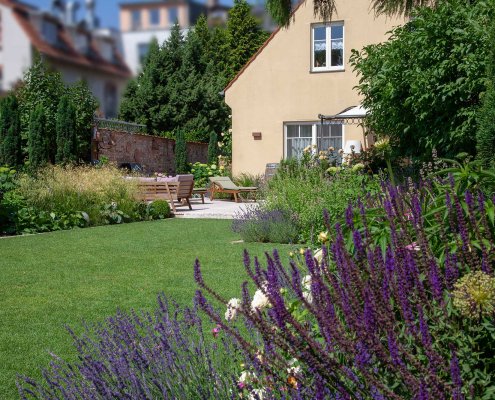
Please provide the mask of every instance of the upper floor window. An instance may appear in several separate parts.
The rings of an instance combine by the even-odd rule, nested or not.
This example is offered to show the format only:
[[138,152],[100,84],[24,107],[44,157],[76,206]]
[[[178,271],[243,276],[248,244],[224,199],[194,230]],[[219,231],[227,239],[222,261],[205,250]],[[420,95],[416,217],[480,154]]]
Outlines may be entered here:
[[117,118],[117,90],[116,86],[112,83],[105,83],[104,92],[104,104],[105,110],[104,110],[106,118]]
[[344,26],[343,22],[338,22],[322,25],[312,25],[312,60],[311,71],[323,71],[340,70],[344,69]]
[[172,7],[168,9],[168,20],[170,25],[172,25],[178,23],[178,10],[176,7]]
[[149,12],[149,22],[151,26],[155,26],[160,25],[160,10],[158,9],[151,9]]
[[56,24],[50,21],[48,21],[44,20],[42,24],[42,35],[44,40],[52,45],[53,45],[57,44],[58,38],[58,28]]
[[141,11],[139,10],[133,10],[131,13],[131,25],[133,30],[141,29]]

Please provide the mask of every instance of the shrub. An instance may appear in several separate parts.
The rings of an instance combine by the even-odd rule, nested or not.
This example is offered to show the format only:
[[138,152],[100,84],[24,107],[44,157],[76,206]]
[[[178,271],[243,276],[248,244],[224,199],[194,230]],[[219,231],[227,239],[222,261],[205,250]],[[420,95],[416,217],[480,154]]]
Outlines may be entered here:
[[[282,391],[315,389],[315,398],[398,399],[489,399],[495,391],[494,291],[493,259],[495,252],[493,221],[493,204],[480,194],[464,193],[466,209],[451,191],[442,193],[449,211],[445,218],[441,211],[421,207],[422,195],[431,192],[431,187],[425,186],[423,190],[398,191],[394,186],[384,186],[380,204],[385,212],[381,218],[383,229],[388,230],[391,240],[383,246],[375,243],[378,224],[369,223],[375,216],[362,204],[354,211],[349,208],[342,223],[335,224],[327,219],[327,229],[333,232],[333,239],[315,255],[308,249],[302,257],[293,259],[289,268],[284,267],[277,252],[267,256],[266,269],[256,259],[253,266],[248,253],[244,257],[245,268],[258,289],[252,298],[249,293],[247,284],[243,285],[242,298],[235,310],[262,338],[265,344],[261,349],[215,312],[201,291],[197,293],[197,302],[223,330],[238,340],[252,360],[263,351],[262,372],[251,371],[251,385],[268,397],[275,397]],[[197,261],[194,275],[199,286],[225,304],[229,310],[232,306],[218,296],[203,280],[200,265]],[[434,218],[440,228],[434,236],[443,243],[445,257],[438,257],[429,223]]]
[[[324,228],[323,211],[326,208],[332,221],[342,214],[350,202],[356,201],[360,197],[365,196],[369,193],[376,193],[380,191],[378,179],[368,175],[362,171],[354,171],[350,168],[331,167],[323,166],[319,159],[314,158],[299,161],[294,159],[286,162],[282,162],[275,175],[268,183],[263,195],[265,199],[263,206],[264,210],[281,210],[291,216],[298,221],[301,241],[314,241],[317,235]],[[325,172],[326,167],[330,172]]]
[[30,116],[28,138],[28,144],[29,166],[34,170],[48,163],[50,159],[50,153],[49,155],[50,146],[47,134],[46,118],[44,109],[42,105],[37,105]]
[[69,95],[64,95],[60,100],[57,111],[56,119],[56,145],[57,149],[55,158],[57,163],[65,163],[77,160],[77,148],[76,123],[76,108],[71,104]]
[[120,312],[99,325],[87,328],[84,334],[77,336],[70,330],[78,356],[79,362],[69,363],[55,357],[49,370],[43,372],[44,379],[40,383],[28,378],[18,380],[19,393],[23,399],[46,399],[61,398],[94,399],[98,398],[133,399],[213,399],[224,400],[231,399],[239,366],[242,361],[237,347],[230,338],[217,338],[218,328],[205,335],[202,321],[196,310],[170,305],[164,297],[159,296],[157,309],[152,313]]
[[259,175],[247,173],[241,173],[233,178],[233,180],[238,186],[249,187],[257,187],[259,188],[263,186],[264,182],[264,177],[263,175]]
[[15,166],[17,166],[21,164],[23,160],[22,149],[21,128],[18,101],[14,95],[11,94],[0,101],[0,164],[5,164]]
[[194,176],[194,187],[207,187],[209,184],[209,177],[214,176],[225,176],[225,168],[222,166],[218,167],[217,164],[204,164],[199,162],[193,163],[195,164],[190,164],[190,171]]
[[218,162],[218,142],[217,135],[215,132],[211,132],[210,135],[208,147],[208,162],[209,164]]
[[114,167],[108,165],[100,168],[95,168],[87,166],[50,166],[43,169],[35,176],[22,175],[19,180],[19,186],[16,191],[24,200],[27,207],[32,207],[37,210],[51,213],[68,215],[77,212],[85,212],[88,216],[91,225],[97,225],[108,223],[107,215],[105,215],[105,206],[109,212],[115,203],[115,208],[128,216],[134,216],[137,205],[136,198],[137,187],[134,181],[123,179],[120,171]]
[[156,200],[149,204],[148,209],[148,215],[150,219],[164,219],[170,217],[171,210],[168,202],[164,200]]
[[286,212],[277,210],[264,210],[257,206],[251,206],[242,210],[235,215],[232,226],[233,231],[240,234],[241,238],[246,242],[261,242],[284,243],[294,243],[298,241],[298,237],[299,231],[297,222],[289,215]]

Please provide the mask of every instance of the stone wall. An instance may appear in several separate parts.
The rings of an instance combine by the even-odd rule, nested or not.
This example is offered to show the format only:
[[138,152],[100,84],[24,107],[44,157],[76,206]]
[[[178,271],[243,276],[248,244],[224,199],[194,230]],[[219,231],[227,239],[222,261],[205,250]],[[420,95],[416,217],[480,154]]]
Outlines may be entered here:
[[[92,150],[92,156],[93,160],[98,160],[102,155],[108,157],[109,161],[119,164],[124,163],[140,163],[148,173],[157,172],[164,172],[168,174],[175,174],[175,141],[171,139],[141,134],[134,134],[101,128],[98,128],[94,136]],[[188,162],[198,162],[207,163],[208,143],[187,142],[187,156]]]

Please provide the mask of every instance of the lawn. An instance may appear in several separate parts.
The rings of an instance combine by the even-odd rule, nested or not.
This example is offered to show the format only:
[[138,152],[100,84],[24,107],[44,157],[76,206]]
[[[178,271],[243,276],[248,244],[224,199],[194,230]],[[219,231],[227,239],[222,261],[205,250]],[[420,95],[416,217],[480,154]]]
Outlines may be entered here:
[[230,230],[231,220],[204,220],[172,219],[161,221],[136,223],[117,226],[108,226],[38,235],[0,239],[0,399],[18,398],[15,383],[16,374],[38,377],[40,368],[49,362],[51,352],[66,358],[72,355],[70,338],[63,327],[68,324],[77,331],[84,321],[96,322],[112,314],[118,309],[151,309],[155,304],[157,292],[162,292],[182,304],[190,304],[196,288],[193,277],[193,264],[196,257],[200,259],[207,280],[225,296],[239,296],[239,286],[246,277],[242,261],[242,252],[246,248],[254,255],[262,255],[264,251],[273,249],[274,245],[234,243],[240,238]]

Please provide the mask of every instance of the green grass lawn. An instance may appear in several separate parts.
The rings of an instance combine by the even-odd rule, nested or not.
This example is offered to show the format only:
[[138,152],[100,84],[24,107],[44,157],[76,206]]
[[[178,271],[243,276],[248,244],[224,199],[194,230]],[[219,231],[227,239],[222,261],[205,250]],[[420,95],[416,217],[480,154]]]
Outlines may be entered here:
[[68,359],[73,356],[70,338],[64,328],[64,324],[80,330],[83,321],[96,322],[110,316],[118,309],[150,309],[155,306],[157,293],[163,291],[169,297],[182,304],[191,304],[196,287],[193,277],[193,266],[196,256],[200,259],[206,279],[214,287],[227,297],[240,295],[240,285],[246,278],[242,261],[242,252],[246,248],[254,255],[261,255],[266,251],[282,245],[232,243],[240,238],[230,230],[231,221],[211,220],[171,219],[163,221],[137,223],[0,239],[0,400],[18,398],[15,383],[17,373],[39,378],[40,368],[48,364],[51,352]]

